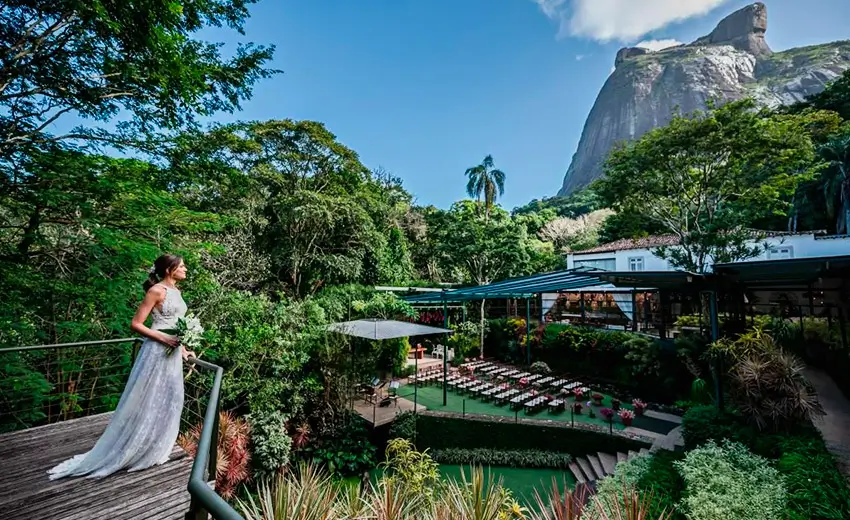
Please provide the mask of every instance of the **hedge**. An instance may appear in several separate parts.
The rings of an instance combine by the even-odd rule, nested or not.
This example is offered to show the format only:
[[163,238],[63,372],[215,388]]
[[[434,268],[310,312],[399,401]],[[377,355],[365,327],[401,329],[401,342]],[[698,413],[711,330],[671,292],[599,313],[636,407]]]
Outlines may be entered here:
[[435,450],[450,448],[488,448],[498,450],[538,450],[568,453],[573,456],[582,456],[592,453],[601,452],[612,453],[634,451],[650,447],[649,443],[603,432],[574,428],[490,420],[482,418],[467,419],[440,415],[420,414],[417,423],[417,436],[416,443],[418,448]]
[[446,448],[429,452],[433,460],[439,463],[452,465],[495,466],[518,468],[542,468],[567,469],[573,460],[572,456],[568,454],[549,451],[535,450],[499,450],[484,448],[467,449],[463,448]]

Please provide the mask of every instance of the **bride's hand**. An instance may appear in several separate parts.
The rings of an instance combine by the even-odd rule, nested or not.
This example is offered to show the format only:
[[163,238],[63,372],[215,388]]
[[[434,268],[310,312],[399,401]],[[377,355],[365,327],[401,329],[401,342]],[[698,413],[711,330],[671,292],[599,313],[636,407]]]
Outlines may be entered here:
[[189,360],[190,356],[192,358],[196,358],[196,354],[192,351],[187,350],[184,346],[181,353],[184,361]]
[[175,348],[180,346],[180,341],[178,337],[165,334],[161,334],[161,338],[157,340],[163,344]]

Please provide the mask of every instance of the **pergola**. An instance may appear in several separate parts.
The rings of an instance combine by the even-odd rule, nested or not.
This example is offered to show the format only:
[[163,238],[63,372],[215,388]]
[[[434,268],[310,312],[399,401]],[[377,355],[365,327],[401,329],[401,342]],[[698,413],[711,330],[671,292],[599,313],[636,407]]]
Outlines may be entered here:
[[[556,292],[579,288],[603,286],[608,284],[592,273],[591,269],[579,269],[565,270],[510,279],[485,285],[413,295],[403,298],[406,302],[416,305],[442,305],[443,311],[444,328],[448,327],[447,314],[448,304],[495,299],[526,299],[526,335],[530,340],[531,332],[530,326],[531,318],[531,299],[544,292]],[[443,355],[443,405],[447,404],[447,356]],[[527,351],[530,363],[530,347]]]
[[[836,295],[835,301],[830,301],[831,309],[837,309],[842,332],[842,345],[847,348],[845,317],[850,307],[839,296],[847,292],[850,278],[850,255],[759,261],[747,261],[715,264],[713,272],[702,274],[683,271],[634,271],[618,272],[584,268],[565,270],[510,279],[485,285],[406,296],[403,300],[415,305],[427,304],[443,306],[444,329],[448,325],[446,310],[448,304],[495,299],[526,299],[526,334],[530,339],[530,300],[543,293],[580,291],[584,289],[614,292],[618,289],[632,294],[633,305],[637,291],[658,291],[662,310],[668,304],[670,295],[674,292],[707,297],[711,336],[714,341],[720,337],[718,299],[718,294],[726,296],[728,300],[744,305],[746,292],[780,289],[788,291],[805,291],[809,299],[809,312],[814,316],[814,290],[833,291]],[[443,387],[444,405],[447,399],[447,363],[444,356],[443,371]],[[665,336],[664,311],[662,313],[661,337]],[[718,400],[722,401],[721,389],[717,387]]]

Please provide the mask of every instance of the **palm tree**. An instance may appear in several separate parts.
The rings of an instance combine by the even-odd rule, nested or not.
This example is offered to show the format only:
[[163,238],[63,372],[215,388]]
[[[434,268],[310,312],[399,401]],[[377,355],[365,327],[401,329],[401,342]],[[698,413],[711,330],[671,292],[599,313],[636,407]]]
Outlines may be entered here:
[[497,197],[504,195],[504,184],[506,176],[504,172],[495,168],[493,159],[491,155],[487,155],[484,159],[481,164],[467,169],[465,174],[468,178],[466,191],[469,196],[476,199],[480,204],[483,196],[485,207],[485,219],[489,218],[489,212]]
[[850,130],[832,138],[821,147],[820,151],[822,156],[828,163],[830,168],[826,170],[823,187],[823,191],[827,206],[827,210],[831,217],[836,218],[836,234],[850,233]]

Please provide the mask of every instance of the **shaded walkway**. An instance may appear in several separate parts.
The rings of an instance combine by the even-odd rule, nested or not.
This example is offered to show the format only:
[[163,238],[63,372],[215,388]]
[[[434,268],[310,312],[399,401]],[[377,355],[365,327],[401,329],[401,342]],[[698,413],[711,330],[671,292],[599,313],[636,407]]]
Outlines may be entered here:
[[804,373],[816,389],[820,401],[826,413],[825,417],[821,420],[815,421],[815,425],[820,431],[829,450],[836,458],[840,470],[850,482],[850,403],[830,377],[823,371],[809,367],[805,369]]

